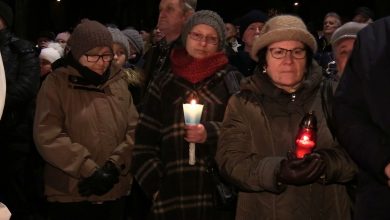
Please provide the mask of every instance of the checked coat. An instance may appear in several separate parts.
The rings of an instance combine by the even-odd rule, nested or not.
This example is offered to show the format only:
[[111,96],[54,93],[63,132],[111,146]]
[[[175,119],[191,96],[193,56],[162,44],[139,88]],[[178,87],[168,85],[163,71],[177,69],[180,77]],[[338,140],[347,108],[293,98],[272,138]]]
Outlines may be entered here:
[[[143,100],[145,104],[141,111],[139,124],[136,130],[136,145],[134,150],[132,167],[134,175],[141,187],[149,197],[153,198],[152,215],[154,219],[184,219],[188,220],[195,219],[203,220],[215,217],[213,198],[214,187],[206,170],[205,157],[209,156],[214,157],[221,124],[230,94],[224,79],[228,70],[233,69],[227,65],[226,67],[200,82],[193,84],[175,75],[169,70],[151,82],[150,87]],[[199,104],[204,104],[201,121],[207,132],[207,139],[205,143],[196,145],[196,165],[188,165],[189,143],[185,139],[183,104],[188,102],[188,97],[192,94],[196,94]],[[241,76],[236,70],[232,73],[240,80]]]

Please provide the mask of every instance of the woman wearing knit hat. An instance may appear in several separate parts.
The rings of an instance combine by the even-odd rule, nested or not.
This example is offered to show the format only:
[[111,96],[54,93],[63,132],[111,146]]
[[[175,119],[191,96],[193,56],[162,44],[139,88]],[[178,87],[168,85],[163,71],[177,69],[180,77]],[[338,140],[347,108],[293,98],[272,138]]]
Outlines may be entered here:
[[144,53],[144,42],[141,35],[140,34],[137,30],[130,28],[126,29],[121,32],[126,36],[129,43],[131,49],[131,53],[129,58],[128,60],[131,64],[136,65],[140,67],[143,65],[143,60],[141,59]]
[[[332,135],[324,115],[321,97],[322,70],[320,66],[313,61],[313,54],[317,48],[316,40],[308,31],[302,20],[296,16],[286,15],[279,15],[266,22],[259,37],[255,40],[251,55],[259,66],[258,70],[251,76],[245,79],[241,85],[241,92],[231,98],[225,114],[218,145],[216,159],[222,173],[227,176],[243,190],[239,194],[236,219],[289,219],[293,220],[304,219],[350,219],[350,200],[347,193],[345,184],[353,179],[356,172],[356,167],[348,156],[335,140]],[[308,136],[303,137],[306,142],[298,138],[298,129],[303,120],[306,115],[311,118],[310,123],[317,135],[317,139],[312,139],[311,147],[315,146],[314,150],[309,152],[304,156],[296,149],[309,141]]]
[[[228,99],[232,93],[237,92],[241,75],[230,66],[223,50],[225,41],[225,28],[223,20],[217,13],[207,10],[203,10],[195,13],[183,27],[181,35],[184,48],[174,48],[170,56],[170,69],[150,84],[150,90],[146,93],[142,112],[139,124],[137,128],[136,147],[134,152],[132,169],[135,177],[141,187],[153,201],[152,214],[156,219],[166,219],[184,220],[233,219],[234,206],[229,212],[218,212],[214,203],[215,186],[212,182],[212,176],[206,171],[209,167],[205,164],[215,155],[219,129]],[[204,107],[199,125],[185,125],[183,110],[183,104],[188,103],[193,99]],[[189,143],[196,143],[195,152],[195,165],[189,164]]]
[[127,36],[117,28],[108,27],[108,31],[109,30],[113,38],[113,50],[114,56],[113,60],[112,67],[118,70],[120,69],[123,70],[126,79],[129,85],[129,89],[132,95],[134,104],[137,105],[140,101],[141,91],[143,84],[143,78],[141,74],[141,70],[133,66],[129,66],[127,62],[132,53],[132,48],[129,43]]
[[52,42],[48,44],[46,48],[42,49],[39,56],[40,64],[40,70],[41,82],[46,78],[47,74],[51,73],[52,71],[52,63],[61,58],[64,54],[64,50],[60,44],[58,43]]
[[112,50],[113,38],[105,26],[96,21],[84,20],[75,28],[69,41],[70,51],[67,56],[60,62],[61,66],[48,75],[42,86],[37,99],[37,105],[34,126],[34,138],[38,149],[46,163],[45,172],[45,192],[49,206],[48,210],[50,219],[124,219],[125,196],[130,192],[131,178],[129,172],[135,127],[138,117],[122,71],[110,71],[110,65],[114,56]]

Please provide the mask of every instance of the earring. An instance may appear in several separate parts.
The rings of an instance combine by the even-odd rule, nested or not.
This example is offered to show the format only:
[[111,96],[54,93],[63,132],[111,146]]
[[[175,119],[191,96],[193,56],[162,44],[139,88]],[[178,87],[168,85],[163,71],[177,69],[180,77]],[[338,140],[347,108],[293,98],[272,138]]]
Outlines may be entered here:
[[263,70],[262,73],[265,74],[267,73],[266,66],[263,66]]

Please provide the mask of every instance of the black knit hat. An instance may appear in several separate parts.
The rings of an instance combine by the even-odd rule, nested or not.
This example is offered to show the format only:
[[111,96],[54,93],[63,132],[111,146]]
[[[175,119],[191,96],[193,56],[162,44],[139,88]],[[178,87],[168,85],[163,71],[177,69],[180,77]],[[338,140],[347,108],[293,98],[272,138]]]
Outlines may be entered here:
[[84,54],[88,51],[96,47],[107,47],[112,48],[113,43],[113,39],[108,29],[102,24],[96,21],[85,19],[81,23],[77,25],[72,34],[68,42],[71,49],[71,53],[76,60],[77,60]]
[[252,10],[246,14],[241,18],[239,23],[240,31],[240,36],[242,36],[250,24],[257,22],[265,23],[268,19],[268,16],[263,12],[259,10]]
[[13,12],[10,6],[6,3],[2,1],[0,1],[0,17],[2,17],[9,27],[13,25]]
[[355,10],[355,15],[361,15],[366,18],[368,19],[369,18],[374,19],[375,16],[373,11],[367,7],[360,7]]
[[192,15],[184,26],[181,34],[183,43],[183,45],[187,45],[186,44],[187,37],[192,28],[196,25],[201,24],[205,24],[210,26],[215,29],[218,35],[219,41],[218,49],[221,50],[224,48],[225,38],[225,25],[223,20],[216,12],[208,10],[202,10],[198,11]]

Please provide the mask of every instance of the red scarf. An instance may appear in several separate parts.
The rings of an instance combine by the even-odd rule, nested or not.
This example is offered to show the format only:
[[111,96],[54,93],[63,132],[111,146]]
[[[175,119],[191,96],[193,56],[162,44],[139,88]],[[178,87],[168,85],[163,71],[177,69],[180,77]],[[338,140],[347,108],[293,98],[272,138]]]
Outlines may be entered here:
[[218,52],[211,56],[203,59],[196,59],[190,56],[185,49],[179,49],[175,48],[172,52],[170,57],[172,72],[176,75],[183,78],[188,81],[192,83],[196,83],[201,81],[208,77],[212,76],[216,72],[221,69],[228,63],[228,59],[224,52]]

